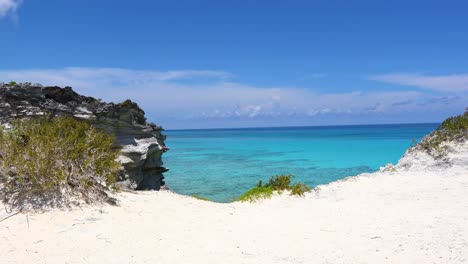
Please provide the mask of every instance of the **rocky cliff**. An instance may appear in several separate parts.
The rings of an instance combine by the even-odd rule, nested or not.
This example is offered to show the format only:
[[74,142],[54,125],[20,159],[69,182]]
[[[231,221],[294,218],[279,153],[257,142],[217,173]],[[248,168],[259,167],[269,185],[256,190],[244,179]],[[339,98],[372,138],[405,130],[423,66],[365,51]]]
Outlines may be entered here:
[[73,91],[71,87],[44,87],[40,85],[24,84],[0,84],[0,123],[6,126],[14,119],[49,114],[53,116],[59,115],[72,116],[84,120],[105,131],[114,134],[116,138],[116,147],[119,151],[119,160],[123,165],[120,175],[120,185],[125,188],[140,190],[149,189],[159,190],[164,184],[164,178],[163,173],[167,171],[163,164],[161,157],[164,152],[168,150],[164,142],[165,136],[161,133],[163,129],[155,124],[146,122],[145,113],[137,104],[129,100],[116,104],[103,102],[99,99],[80,95]]

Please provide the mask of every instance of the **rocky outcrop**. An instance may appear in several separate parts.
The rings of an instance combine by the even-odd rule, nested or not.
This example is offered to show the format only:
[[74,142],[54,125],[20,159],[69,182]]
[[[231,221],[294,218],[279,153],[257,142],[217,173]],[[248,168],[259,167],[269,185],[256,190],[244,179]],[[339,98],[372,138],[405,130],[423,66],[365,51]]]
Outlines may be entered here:
[[[417,170],[442,171],[452,167],[468,168],[468,128],[464,125],[468,118],[468,112],[464,112],[466,114],[449,118],[442,123],[438,128],[426,136],[418,143],[410,147],[400,159],[396,165],[389,164],[384,167],[381,167],[381,171],[387,171],[394,172],[404,170]],[[459,127],[453,128],[452,123],[456,123]]]
[[16,118],[23,118],[48,114],[52,116],[60,115],[71,116],[84,120],[105,131],[114,134],[116,138],[116,147],[119,151],[118,159],[123,165],[120,176],[120,183],[122,187],[139,190],[150,189],[159,190],[164,184],[164,178],[163,173],[167,171],[163,164],[161,157],[164,152],[168,150],[164,142],[165,136],[161,133],[163,129],[155,124],[146,122],[145,113],[137,104],[129,100],[116,104],[103,102],[99,99],[80,95],[73,91],[71,87],[43,87],[39,85],[25,84],[0,84],[0,123],[8,127],[12,120]]
[[[448,140],[442,142],[440,146],[443,150],[442,154],[436,150],[428,150],[421,147],[421,143],[408,149],[404,155],[401,158],[395,167],[399,169],[415,169],[438,170],[444,170],[450,167],[457,166],[464,167],[468,167],[468,141]],[[436,155],[433,153],[436,152]]]

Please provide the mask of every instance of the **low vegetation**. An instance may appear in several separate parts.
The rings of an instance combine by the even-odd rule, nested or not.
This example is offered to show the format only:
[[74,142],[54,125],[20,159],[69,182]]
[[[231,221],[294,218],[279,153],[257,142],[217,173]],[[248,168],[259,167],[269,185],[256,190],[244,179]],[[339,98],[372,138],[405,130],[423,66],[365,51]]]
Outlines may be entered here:
[[421,148],[425,150],[429,153],[435,156],[443,156],[445,152],[446,148],[443,143],[450,141],[457,141],[464,140],[468,138],[468,111],[465,111],[465,113],[461,115],[453,117],[448,118],[442,122],[440,126],[432,133],[426,137],[418,144],[413,148],[416,149]]
[[304,196],[305,193],[310,191],[312,189],[306,185],[302,183],[295,183],[290,187],[291,195]]
[[251,189],[239,197],[237,201],[248,201],[252,202],[259,199],[263,199],[270,198],[274,192],[282,193],[284,191],[289,191],[290,195],[304,196],[305,193],[311,190],[308,186],[302,183],[295,183],[291,185],[292,179],[295,177],[292,175],[278,175],[271,177],[267,184],[264,185],[262,181],[258,182],[257,186]]
[[63,206],[75,201],[83,201],[90,203],[101,201],[110,201],[107,194],[108,191],[116,190],[115,185],[120,166],[116,159],[117,152],[112,149],[114,138],[82,121],[78,121],[71,117],[42,117],[38,118],[18,120],[14,121],[10,129],[1,129],[0,134],[0,198],[7,204],[13,207],[30,206],[34,207],[53,206]]
[[42,87],[42,85],[37,83],[25,82],[19,83],[15,81],[11,81],[6,83],[4,82],[0,82],[0,87],[29,87],[31,86]]
[[271,197],[273,193],[273,189],[271,187],[263,186],[258,186],[249,190],[238,198],[238,201],[249,201],[251,202],[260,199],[264,199],[269,198]]
[[211,201],[207,198],[199,195],[193,195],[190,197],[192,197],[198,200],[207,201]]

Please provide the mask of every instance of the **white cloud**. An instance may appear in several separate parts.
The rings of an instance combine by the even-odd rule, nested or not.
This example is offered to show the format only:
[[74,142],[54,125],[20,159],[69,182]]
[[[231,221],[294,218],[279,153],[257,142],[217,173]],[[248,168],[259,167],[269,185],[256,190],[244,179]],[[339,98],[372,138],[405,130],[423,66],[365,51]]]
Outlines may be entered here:
[[390,73],[392,74],[387,74],[372,76],[368,79],[379,81],[396,84],[412,86],[429,89],[442,92],[468,92],[468,74],[441,75],[433,76],[416,74],[394,73]]
[[226,79],[232,76],[228,73],[220,71],[210,71],[206,70],[200,71],[193,70],[171,71],[154,71],[132,70],[120,68],[94,68],[72,67],[68,67],[63,69],[29,70],[22,70],[2,71],[0,77],[2,80],[35,80],[35,82],[51,85],[60,85],[62,86],[71,85],[87,87],[92,86],[119,86],[119,84],[126,86],[131,85],[143,85],[158,82],[180,80],[195,78]]
[[22,2],[22,0],[0,0],[0,18],[7,15],[7,14],[15,12]]
[[150,116],[172,121],[197,120],[201,123],[207,120],[258,120],[263,119],[304,120],[341,116],[343,121],[350,117],[356,119],[366,115],[400,114],[402,115],[419,113],[424,114],[431,112],[441,113],[450,109],[463,109],[466,99],[459,96],[445,97],[435,97],[419,91],[390,91],[370,92],[356,91],[336,93],[325,93],[309,88],[275,87],[258,87],[237,83],[230,81],[231,74],[220,71],[151,71],[114,68],[66,68],[62,69],[34,70],[18,70],[0,71],[0,81],[37,82],[47,85],[71,86],[80,93],[116,102],[129,98],[140,104]]

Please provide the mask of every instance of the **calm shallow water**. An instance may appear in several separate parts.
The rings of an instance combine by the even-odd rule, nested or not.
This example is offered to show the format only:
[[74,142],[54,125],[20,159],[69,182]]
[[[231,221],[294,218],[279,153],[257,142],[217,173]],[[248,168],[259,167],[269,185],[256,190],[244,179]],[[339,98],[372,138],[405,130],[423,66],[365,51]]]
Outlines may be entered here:
[[167,185],[175,192],[188,195],[199,195],[220,202],[226,202],[237,197],[252,187],[260,180],[267,181],[271,175],[286,173],[296,175],[295,180],[304,182],[311,187],[331,182],[349,176],[375,171],[388,163],[396,163],[414,139],[418,140],[436,128],[438,124],[405,124],[401,125],[330,126],[326,127],[251,128],[245,129],[174,130],[164,132],[168,136],[166,142],[171,151],[164,153],[163,160],[170,171],[165,173]]

